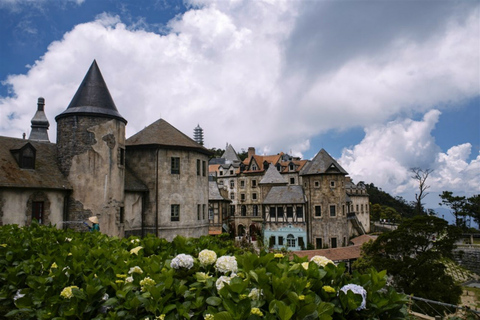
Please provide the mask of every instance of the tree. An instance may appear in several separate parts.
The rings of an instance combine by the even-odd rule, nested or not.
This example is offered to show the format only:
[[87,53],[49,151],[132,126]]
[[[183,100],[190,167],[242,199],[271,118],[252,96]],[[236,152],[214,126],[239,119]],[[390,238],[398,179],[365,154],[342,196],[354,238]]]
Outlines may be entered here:
[[418,181],[419,185],[419,193],[415,193],[416,205],[416,214],[418,215],[423,214],[425,213],[423,208],[422,201],[428,194],[428,193],[424,192],[429,188],[431,187],[426,184],[427,177],[434,171],[431,169],[411,168],[410,170],[413,174],[412,178]]
[[467,228],[465,222],[466,222],[465,218],[467,214],[466,210],[466,204],[467,204],[465,196],[454,196],[452,192],[448,191],[443,191],[440,196],[442,200],[442,202],[438,204],[442,206],[444,205],[448,207],[453,211],[452,213],[455,218],[455,223],[457,227]]
[[374,242],[370,242],[364,245],[361,259],[355,263],[354,267],[368,268],[373,266],[378,270],[387,270],[388,274],[392,276],[395,288],[400,291],[420,297],[453,304],[458,303],[462,290],[446,272],[446,268],[441,260],[445,258],[452,258],[452,252],[456,240],[461,232],[454,226],[448,225],[448,221],[432,216],[423,215],[404,220],[396,230],[381,234]]
[[472,217],[477,224],[480,230],[480,194],[478,194],[473,196],[466,199],[466,208],[465,208],[468,215]]
[[[369,196],[370,201],[372,206],[376,204],[383,206],[387,206],[391,208],[399,214],[403,218],[407,218],[415,216],[415,207],[413,206],[400,196],[394,197],[378,188],[372,183],[366,185]],[[371,219],[374,221],[376,219]]]

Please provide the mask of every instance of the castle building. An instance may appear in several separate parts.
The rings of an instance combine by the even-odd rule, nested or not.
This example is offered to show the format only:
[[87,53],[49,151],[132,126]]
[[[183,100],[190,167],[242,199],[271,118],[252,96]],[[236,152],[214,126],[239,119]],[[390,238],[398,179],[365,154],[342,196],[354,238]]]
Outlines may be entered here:
[[95,214],[99,219],[101,232],[114,236],[143,235],[148,232],[170,240],[177,235],[197,237],[208,234],[209,224],[207,214],[197,215],[197,208],[206,213],[208,202],[208,180],[207,167],[209,151],[161,118],[127,140],[125,136],[126,120],[120,115],[96,62],[94,61],[66,110],[57,116],[57,144],[49,143],[47,131],[49,124],[44,112],[45,99],[39,97],[37,110],[32,121],[32,129],[28,140],[0,136],[0,225],[7,224],[29,225],[34,218],[40,223],[81,228],[83,221]]
[[216,178],[218,186],[228,191],[231,202],[227,221],[230,232],[237,236],[255,240],[257,235],[262,234],[266,245],[275,249],[286,247],[290,250],[300,250],[309,244],[317,249],[347,246],[351,237],[369,232],[369,218],[368,195],[362,181],[356,186],[349,177],[347,172],[322,148],[312,160],[305,160],[282,153],[275,155],[255,155],[255,148],[249,148],[247,158],[241,163],[231,145],[227,145],[224,155],[219,159],[211,159],[209,173]]

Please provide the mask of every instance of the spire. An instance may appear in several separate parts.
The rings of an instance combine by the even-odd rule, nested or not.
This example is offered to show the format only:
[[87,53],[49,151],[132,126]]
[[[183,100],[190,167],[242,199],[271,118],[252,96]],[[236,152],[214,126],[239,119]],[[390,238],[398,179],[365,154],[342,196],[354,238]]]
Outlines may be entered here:
[[49,122],[46,116],[44,111],[45,99],[39,96],[37,104],[37,110],[34,116],[31,121],[31,132],[29,138],[31,140],[44,141],[49,142],[48,133],[49,126]]
[[119,113],[112,98],[105,82],[96,61],[94,60],[67,109],[55,118],[57,119],[71,115],[84,115],[97,116],[117,119],[126,123],[127,122]]

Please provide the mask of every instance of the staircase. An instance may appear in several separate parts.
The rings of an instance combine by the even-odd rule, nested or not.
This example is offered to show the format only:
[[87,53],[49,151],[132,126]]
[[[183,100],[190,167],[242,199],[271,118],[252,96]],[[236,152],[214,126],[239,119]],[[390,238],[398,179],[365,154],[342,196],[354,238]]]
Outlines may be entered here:
[[352,225],[359,234],[359,235],[363,235],[366,234],[365,230],[363,226],[358,219],[358,218],[354,212],[352,214],[352,212],[347,214],[347,220],[349,220],[352,224]]

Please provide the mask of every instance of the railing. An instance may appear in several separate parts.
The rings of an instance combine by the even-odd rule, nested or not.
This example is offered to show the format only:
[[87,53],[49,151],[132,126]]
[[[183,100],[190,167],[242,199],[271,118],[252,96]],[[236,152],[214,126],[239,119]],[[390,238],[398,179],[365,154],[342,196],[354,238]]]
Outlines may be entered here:
[[434,320],[439,319],[447,319],[454,316],[461,317],[460,319],[480,319],[480,310],[471,309],[470,307],[466,306],[459,306],[440,302],[426,299],[418,297],[410,296],[409,313],[419,319],[430,319]]

